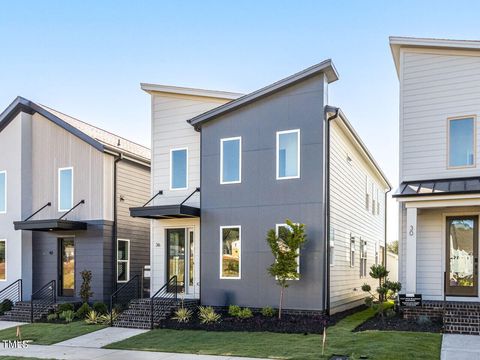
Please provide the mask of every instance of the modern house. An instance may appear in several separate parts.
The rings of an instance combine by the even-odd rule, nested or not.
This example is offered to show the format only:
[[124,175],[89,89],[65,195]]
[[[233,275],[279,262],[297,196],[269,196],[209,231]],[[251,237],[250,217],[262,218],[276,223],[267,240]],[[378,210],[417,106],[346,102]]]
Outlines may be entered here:
[[176,290],[186,298],[196,299],[205,305],[222,306],[233,304],[252,307],[278,306],[279,289],[272,277],[267,274],[267,268],[274,260],[266,241],[267,230],[284,226],[286,219],[306,224],[308,240],[299,257],[300,278],[292,280],[285,301],[285,308],[295,310],[334,312],[360,305],[365,297],[360,285],[370,281],[368,274],[370,265],[383,262],[385,251],[385,194],[390,188],[388,181],[340,108],[328,106],[328,86],[339,78],[332,61],[328,60],[246,95],[217,91],[148,84],[142,84],[142,89],[152,96],[152,201],[145,206],[131,208],[131,216],[152,219],[151,277],[152,294],[161,289],[174,276],[178,277]]
[[[149,220],[130,218],[128,207],[148,200],[150,193],[150,150],[142,146],[52,109],[18,96],[0,115],[0,205],[0,291],[10,286],[17,288],[22,284],[23,300],[29,300],[33,292],[43,289],[39,296],[55,296],[57,301],[78,301],[82,279],[80,274],[84,269],[92,272],[92,300],[108,301],[111,294],[117,287],[135,277],[141,276],[144,266],[150,263],[149,247],[150,237]],[[0,292],[2,299],[14,296],[10,293]]]
[[400,84],[400,186],[394,195],[398,200],[400,208],[399,279],[407,293],[423,295],[423,307],[407,310],[408,317],[423,313],[444,318],[445,331],[453,332],[480,333],[477,313],[480,309],[478,275],[478,244],[480,205],[480,183],[479,130],[477,117],[480,112],[480,41],[472,41],[391,37],[390,44]]

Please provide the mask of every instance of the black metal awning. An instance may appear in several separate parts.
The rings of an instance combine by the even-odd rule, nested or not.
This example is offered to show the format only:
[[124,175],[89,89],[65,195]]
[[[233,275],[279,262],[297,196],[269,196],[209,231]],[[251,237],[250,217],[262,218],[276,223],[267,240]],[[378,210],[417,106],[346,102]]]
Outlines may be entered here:
[[179,204],[179,205],[150,206],[140,207],[136,207],[130,208],[130,216],[135,217],[154,219],[168,219],[185,218],[189,218],[200,217],[200,210],[199,208]]
[[460,178],[442,179],[430,180],[414,181],[402,182],[402,183],[393,195],[394,198],[411,197],[416,196],[429,196],[450,195],[473,194],[480,194],[480,177],[471,177],[467,178]]
[[78,221],[74,221],[55,219],[48,219],[46,220],[36,220],[18,221],[14,222],[14,226],[15,230],[20,230],[41,231],[45,232],[58,231],[87,230],[87,223]]

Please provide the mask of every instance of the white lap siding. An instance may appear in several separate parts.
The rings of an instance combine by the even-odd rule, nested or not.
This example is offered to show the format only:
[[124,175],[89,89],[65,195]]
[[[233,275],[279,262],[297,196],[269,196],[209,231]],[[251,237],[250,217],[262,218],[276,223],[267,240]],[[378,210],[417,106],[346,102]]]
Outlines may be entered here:
[[[331,236],[334,240],[334,265],[330,267],[331,272],[330,283],[330,299],[332,312],[340,311],[358,304],[362,304],[366,295],[360,288],[366,282],[376,286],[376,282],[368,276],[370,266],[375,263],[375,249],[377,245],[384,245],[384,183],[358,150],[358,145],[354,144],[338,124],[334,121],[331,125],[330,189],[331,203]],[[369,210],[366,209],[366,181],[367,177],[378,191],[378,196],[380,213],[372,214],[371,197]],[[367,277],[360,277],[360,239],[367,241]],[[355,236],[355,263],[353,267],[350,266],[350,235]],[[381,262],[381,254],[379,253],[378,258]]]

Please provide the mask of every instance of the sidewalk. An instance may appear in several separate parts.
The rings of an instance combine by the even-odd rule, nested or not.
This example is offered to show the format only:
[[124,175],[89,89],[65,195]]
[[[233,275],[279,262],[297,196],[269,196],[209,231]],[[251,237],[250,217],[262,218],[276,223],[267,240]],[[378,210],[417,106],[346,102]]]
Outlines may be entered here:
[[101,348],[109,344],[116,342],[121,341],[126,339],[150,331],[148,330],[134,329],[114,327],[110,327],[96,331],[80,336],[59,343],[53,344],[56,346],[67,346],[91,348]]
[[444,334],[442,339],[441,360],[480,360],[480,336],[474,335],[466,335]]

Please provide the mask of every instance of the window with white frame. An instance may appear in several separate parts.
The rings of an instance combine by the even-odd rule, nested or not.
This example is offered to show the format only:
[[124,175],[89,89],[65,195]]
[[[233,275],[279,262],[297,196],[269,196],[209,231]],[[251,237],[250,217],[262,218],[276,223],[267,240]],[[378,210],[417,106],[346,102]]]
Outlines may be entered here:
[[380,258],[380,263],[381,265],[385,265],[385,247],[381,245],[379,246]]
[[377,215],[380,215],[380,190],[377,189],[377,209],[376,211]]
[[5,171],[0,171],[0,214],[5,214],[7,211],[7,172]]
[[130,240],[124,239],[117,239],[117,281],[121,283],[122,282],[128,282],[130,279]]
[[188,187],[188,148],[179,148],[177,149],[172,149],[170,152],[170,190],[186,190]]
[[7,256],[6,241],[7,240],[4,239],[0,240],[0,281],[4,281],[7,280]]
[[300,130],[296,129],[297,130],[280,131],[276,133],[276,172],[277,172],[276,176],[277,180],[299,178],[300,176]]
[[355,265],[355,237],[352,235],[350,235],[350,267],[354,267]]
[[368,212],[370,209],[370,203],[371,201],[369,189],[369,181],[367,175],[365,178],[365,207]]
[[[292,230],[288,224],[276,224],[275,228],[276,234],[279,240],[279,248],[280,248],[284,247],[287,252],[288,248],[284,241],[282,245],[282,239],[287,236],[292,232]],[[298,276],[294,275],[290,276],[290,280],[299,280],[300,270],[300,249],[297,249],[297,252],[298,256],[296,257],[297,267],[297,272]]]
[[376,192],[375,187],[373,181],[372,183],[372,187],[371,191],[372,197],[372,213],[374,216],[377,208],[376,205],[377,200],[376,196]]
[[233,137],[231,138],[227,138],[221,139],[220,174],[220,184],[230,184],[241,183],[241,137]]
[[334,266],[335,264],[335,229],[333,228],[331,228],[330,235],[330,253],[329,260],[330,266]]
[[220,279],[241,279],[241,226],[220,226]]
[[375,244],[375,264],[378,265],[379,263],[379,247],[378,240]]
[[360,277],[366,277],[367,275],[367,242],[363,240],[360,237]]
[[58,211],[66,211],[70,210],[73,206],[73,190],[74,186],[73,175],[73,167],[68,167],[66,168],[60,168],[58,171]]
[[475,139],[476,117],[472,116],[467,116],[460,118],[454,118],[448,119],[448,167],[471,167],[475,165]]

